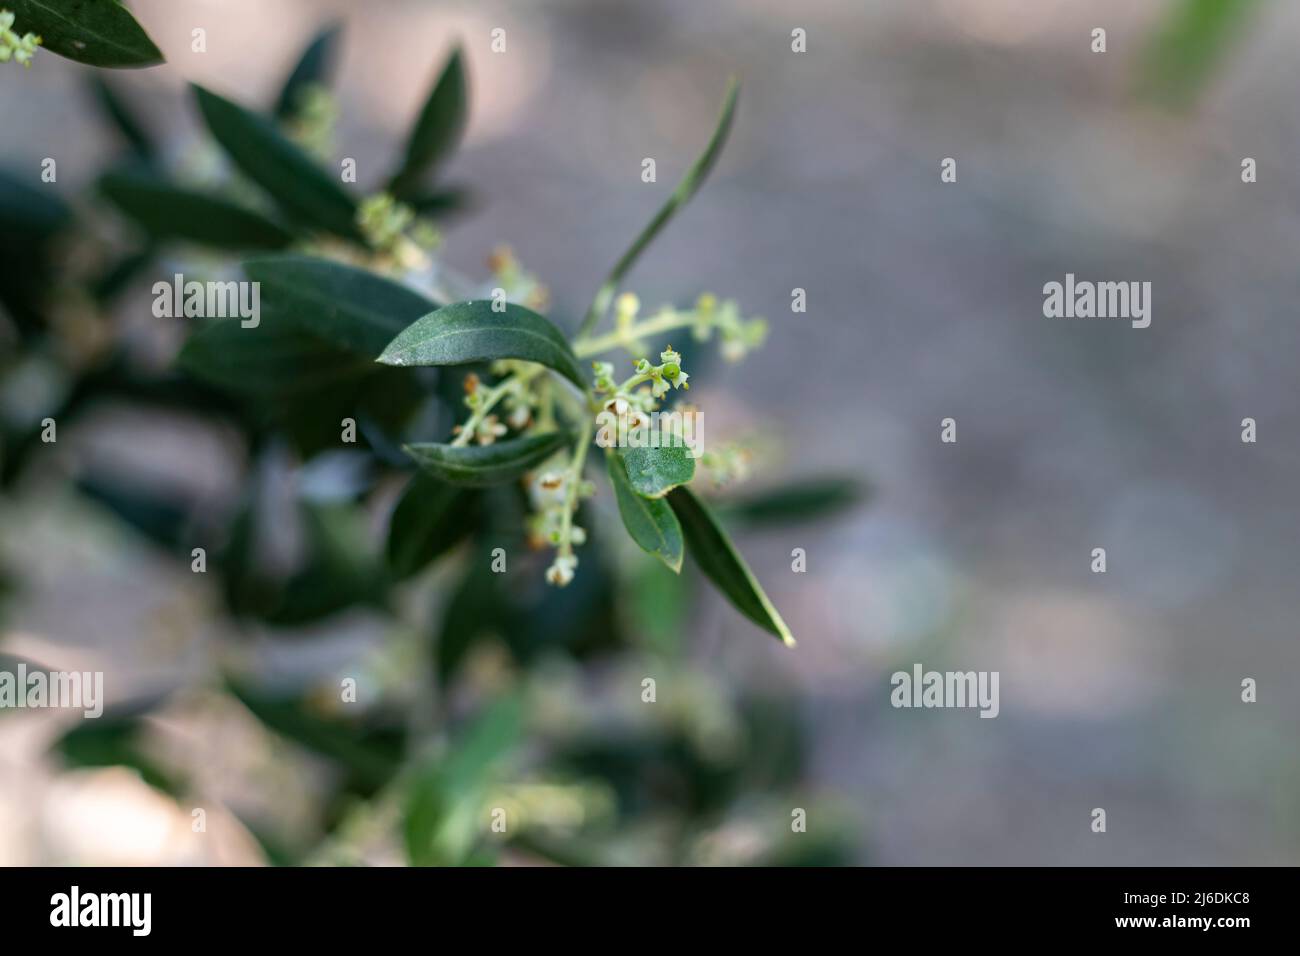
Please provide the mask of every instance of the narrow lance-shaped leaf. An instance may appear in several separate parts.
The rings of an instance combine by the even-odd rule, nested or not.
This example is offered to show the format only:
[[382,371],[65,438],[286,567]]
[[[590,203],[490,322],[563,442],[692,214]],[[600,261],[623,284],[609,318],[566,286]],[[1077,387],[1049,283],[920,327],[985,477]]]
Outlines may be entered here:
[[715,510],[723,518],[755,525],[796,521],[805,522],[832,515],[858,504],[868,495],[869,489],[855,478],[829,476],[809,479],[773,489],[727,500],[718,504]]
[[44,49],[75,61],[97,67],[147,67],[163,62],[162,54],[120,0],[6,0],[2,6],[15,14],[14,31],[21,35],[30,32],[41,36]]
[[693,479],[695,471],[695,461],[690,448],[681,444],[665,444],[660,446],[628,447],[617,453],[624,459],[628,481],[636,494],[649,498],[661,498],[674,488],[687,483]]
[[399,728],[369,728],[361,720],[324,715],[313,711],[308,700],[297,696],[273,695],[238,681],[228,680],[228,688],[249,711],[268,728],[300,746],[326,757],[344,767],[364,791],[372,792],[382,787],[400,768],[401,747],[405,732]]
[[712,136],[705,149],[692,165],[665,204],[619,260],[598,292],[579,330],[579,336],[584,336],[591,332],[605,313],[624,276],[650,243],[699,188],[715,164],[725,144],[733,121],[738,92],[738,87],[733,77],[728,85],[721,114]]
[[445,366],[506,359],[524,360],[544,365],[562,374],[582,390],[584,383],[579,364],[564,336],[544,317],[522,306],[508,302],[501,311],[494,310],[492,300],[474,300],[446,306],[418,319],[393,339],[377,360],[382,363],[397,366]]
[[439,687],[449,687],[474,647],[488,634],[505,630],[510,604],[503,596],[501,576],[491,570],[491,535],[483,535],[475,542],[474,552],[464,564],[462,574],[442,607],[441,615],[434,623],[434,670]]
[[283,83],[273,111],[278,120],[290,119],[302,107],[301,98],[304,91],[312,85],[327,83],[333,72],[337,55],[337,48],[343,24],[336,22],[328,25],[318,33],[304,50],[295,66]]
[[99,191],[151,237],[160,240],[181,240],[222,249],[276,249],[285,247],[293,241],[293,234],[261,214],[238,205],[222,197],[174,185],[158,177],[136,172],[115,172],[106,175],[99,180]]
[[[120,766],[136,771],[147,784],[173,796],[179,796],[183,789],[181,779],[160,766],[147,756],[142,743],[147,730],[146,718],[160,708],[168,699],[166,694],[151,694],[103,708],[101,713],[93,719],[75,721],[76,725],[52,744],[51,748],[72,766],[85,767]],[[16,660],[0,655],[0,672],[8,670],[13,674]],[[27,662],[29,671],[46,669]]]
[[114,718],[106,714],[97,719],[77,722],[71,730],[53,744],[52,750],[59,753],[68,764],[75,767],[96,767],[119,766],[135,771],[145,783],[162,792],[179,797],[183,789],[181,780],[148,757],[141,743],[145,728],[142,720],[135,718]]
[[191,517],[189,502],[177,494],[160,493],[158,489],[141,490],[125,480],[92,471],[76,478],[76,487],[84,494],[109,510],[126,524],[156,544],[169,551],[181,550],[185,542],[188,522]]
[[700,568],[736,608],[755,623],[779,637],[786,645],[793,646],[795,642],[789,629],[743,559],[738,553],[721,527],[703,503],[686,487],[679,487],[670,492],[667,499],[680,521],[687,546]]
[[91,89],[105,114],[123,138],[130,146],[135,155],[147,162],[152,161],[157,152],[153,137],[147,130],[145,126],[118,91],[114,89],[99,73],[92,75],[90,82]]
[[265,320],[309,332],[336,346],[373,358],[381,353],[392,338],[418,318],[438,306],[407,286],[363,269],[323,259],[294,255],[260,257],[242,263],[247,278],[260,283],[260,300]]
[[130,287],[134,280],[140,276],[153,260],[154,252],[151,244],[147,243],[141,247],[125,251],[116,258],[105,264],[90,284],[89,288],[96,302],[102,307],[109,306]]
[[[57,264],[53,249],[53,240],[74,223],[72,209],[47,186],[39,188],[30,184],[35,178],[25,172],[21,177],[0,169],[0,312],[9,316],[22,334],[44,327],[47,311],[43,304],[55,283],[51,280]],[[7,471],[6,463],[0,463],[0,472]]]
[[192,85],[200,110],[211,133],[245,174],[265,190],[290,217],[304,225],[356,241],[362,238],[355,221],[357,203],[337,180],[322,169],[304,152],[280,133],[273,122],[197,85]]
[[475,196],[469,189],[462,187],[450,186],[425,193],[404,197],[403,201],[419,214],[434,219],[449,217],[470,211],[477,203]]
[[345,382],[353,382],[375,368],[366,360],[297,329],[263,320],[258,326],[245,328],[234,318],[215,321],[190,335],[177,360],[179,366],[188,373],[210,383],[251,395],[280,396],[336,387]]
[[451,486],[427,474],[417,473],[408,484],[392,513],[387,540],[388,566],[400,579],[415,574],[440,555],[453,547],[472,531],[477,522],[480,503],[478,493]]
[[407,452],[425,471],[450,484],[472,487],[481,487],[511,480],[548,457],[565,444],[569,437],[565,432],[557,431],[539,435],[533,435],[499,441],[487,445],[413,444],[405,446]]
[[415,195],[423,178],[455,149],[464,130],[467,116],[467,85],[460,47],[453,51],[426,100],[408,138],[403,164],[391,178],[389,190],[397,198],[405,200]]
[[525,713],[522,700],[513,694],[494,701],[466,727],[456,734],[448,751],[416,768],[407,798],[403,827],[408,856],[413,865],[457,865],[468,857],[482,829],[473,816],[496,767],[517,745],[523,732]]
[[681,526],[670,505],[664,499],[646,498],[636,493],[629,482],[623,461],[617,453],[610,451],[606,456],[607,469],[621,518],[630,536],[645,551],[656,556],[675,572],[680,573],[683,553],[683,539]]

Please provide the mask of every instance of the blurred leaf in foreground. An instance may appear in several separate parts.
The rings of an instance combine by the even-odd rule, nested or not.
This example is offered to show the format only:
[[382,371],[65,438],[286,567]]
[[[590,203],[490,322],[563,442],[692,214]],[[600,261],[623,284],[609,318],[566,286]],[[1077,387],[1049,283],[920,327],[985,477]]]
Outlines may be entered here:
[[1173,107],[1188,107],[1193,103],[1242,30],[1261,4],[1260,0],[1177,0],[1152,39],[1144,59],[1143,84],[1151,96]]

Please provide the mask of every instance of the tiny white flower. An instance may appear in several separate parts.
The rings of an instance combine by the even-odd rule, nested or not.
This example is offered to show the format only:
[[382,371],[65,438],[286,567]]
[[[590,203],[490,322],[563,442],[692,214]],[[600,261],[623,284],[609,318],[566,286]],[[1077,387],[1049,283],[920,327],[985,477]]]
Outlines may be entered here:
[[520,404],[514,408],[508,413],[507,420],[510,426],[516,430],[520,430],[527,426],[531,418],[531,409],[525,404]]
[[578,562],[577,557],[570,555],[562,555],[556,557],[551,566],[547,569],[546,576],[549,583],[561,587],[568,585],[573,579]]

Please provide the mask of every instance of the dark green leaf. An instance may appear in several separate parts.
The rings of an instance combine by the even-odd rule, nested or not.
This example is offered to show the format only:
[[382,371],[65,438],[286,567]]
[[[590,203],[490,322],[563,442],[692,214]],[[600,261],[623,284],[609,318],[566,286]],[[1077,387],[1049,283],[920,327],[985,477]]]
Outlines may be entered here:
[[680,521],[688,549],[703,572],[738,609],[755,623],[779,637],[786,645],[793,646],[795,642],[787,626],[743,559],[737,552],[724,531],[701,501],[687,487],[679,487],[670,492],[667,499]]
[[367,360],[293,328],[264,321],[256,327],[244,328],[238,319],[214,321],[191,335],[181,352],[178,361],[181,368],[202,380],[240,392],[264,395],[280,395],[325,389],[365,375],[374,368]]
[[415,194],[423,178],[453,151],[460,140],[467,118],[467,87],[461,51],[455,48],[430,92],[410,133],[402,166],[391,178],[389,190],[396,197],[404,200]]
[[484,544],[474,548],[460,579],[442,611],[437,624],[437,637],[434,649],[434,668],[439,687],[447,687],[458,672],[461,665],[474,645],[489,632],[499,629],[507,611],[506,598],[501,589],[500,575],[491,571],[490,553]]
[[350,773],[352,787],[363,794],[373,793],[389,781],[400,768],[406,735],[402,727],[380,724],[360,718],[349,718],[314,712],[308,698],[267,693],[238,682],[229,682],[229,689],[253,715],[271,730],[307,749],[339,764]]
[[486,299],[452,304],[419,318],[390,342],[377,361],[393,366],[456,365],[504,359],[516,359],[539,363],[560,372],[581,389],[585,387],[579,364],[563,335],[544,317],[520,305],[508,303],[502,311],[494,311],[492,302]]
[[449,444],[429,443],[406,445],[405,449],[418,464],[435,477],[454,485],[477,487],[500,483],[517,477],[533,466],[543,461],[565,444],[569,437],[565,432],[556,431],[540,435],[532,435],[481,445],[454,446]]
[[239,168],[270,195],[291,218],[307,227],[325,231],[357,242],[362,238],[355,221],[357,206],[355,199],[329,174],[277,130],[273,122],[197,85],[192,85],[199,107],[209,130]]
[[621,456],[614,451],[606,454],[607,468],[623,523],[632,539],[644,550],[658,557],[675,572],[680,572],[683,552],[682,528],[669,503],[659,498],[648,498],[636,493],[630,483]]
[[74,222],[72,210],[49,185],[36,186],[37,176],[34,167],[20,175],[8,170],[0,170],[0,313],[8,312],[21,332],[34,332],[44,325],[45,305],[53,286],[56,261],[54,253],[55,239]]
[[323,259],[289,255],[253,259],[242,264],[248,279],[259,282],[263,318],[270,324],[289,326],[313,334],[337,347],[359,353],[370,360],[379,355],[394,337],[418,318],[436,308],[436,304],[406,286],[363,269]]
[[149,244],[144,247],[124,252],[117,258],[107,263],[90,284],[90,290],[95,300],[102,307],[109,307],[143,274],[155,258],[155,251]]
[[280,627],[297,627],[323,619],[355,605],[381,606],[385,599],[387,583],[386,570],[368,545],[367,530],[358,511],[345,503],[324,504],[305,501],[290,520],[300,519],[305,553],[303,562],[288,573],[267,567],[255,534],[257,522],[274,520],[282,525],[288,516],[282,514],[268,515],[264,509],[243,512],[232,529],[230,545],[219,555],[228,604],[235,616],[256,618]]
[[141,172],[108,173],[99,180],[99,191],[156,240],[183,240],[220,249],[276,249],[285,247],[294,240],[291,233],[259,213],[242,207],[222,197],[174,185],[160,178]]
[[170,552],[179,552],[185,541],[185,534],[190,516],[188,502],[179,496],[160,493],[157,489],[144,490],[126,480],[92,472],[78,477],[76,484],[78,490],[114,513],[120,520],[157,545]]
[[304,50],[295,66],[283,84],[274,109],[275,116],[282,121],[291,118],[301,107],[300,97],[309,86],[326,84],[332,75],[337,57],[337,47],[342,28],[341,23],[335,22],[322,29]]
[[414,409],[426,398],[417,375],[411,371],[386,368],[288,324],[274,309],[264,309],[258,326],[245,329],[237,319],[212,321],[191,334],[177,361],[182,372],[234,395],[234,404],[249,421],[287,434],[300,453],[308,456],[324,448],[339,448],[341,421],[346,416],[357,420],[361,436],[374,435],[377,428],[400,435]]
[[122,766],[137,772],[146,783],[158,790],[172,796],[179,796],[183,789],[182,781],[148,757],[142,745],[145,729],[144,716],[161,702],[161,698],[151,697],[108,708],[96,719],[78,721],[75,727],[54,742],[51,749],[60,754],[69,765],[79,767]]
[[117,91],[104,79],[102,74],[95,73],[90,80],[91,89],[105,114],[139,158],[148,162],[154,158],[157,151],[152,137],[147,131],[145,126]]
[[623,458],[630,486],[637,494],[647,498],[661,498],[671,490],[692,480],[695,472],[695,460],[690,449],[684,445],[665,444],[661,446],[627,447],[616,453]]
[[476,197],[468,189],[457,187],[449,187],[444,189],[405,198],[404,202],[421,215],[434,219],[440,219],[469,211],[477,205]]
[[72,224],[73,211],[56,192],[46,186],[34,185],[38,178],[35,170],[20,174],[11,168],[0,172],[0,242],[18,244],[19,235],[23,244],[38,240],[45,241]]
[[624,276],[645,249],[668,223],[680,208],[685,205],[699,188],[714,166],[724,146],[733,121],[738,92],[738,87],[734,79],[729,82],[720,116],[710,140],[705,149],[692,165],[665,204],[619,260],[598,292],[578,332],[580,337],[590,333],[605,313]]
[[859,503],[868,495],[868,488],[854,478],[824,477],[806,480],[774,489],[728,500],[718,504],[715,510],[724,519],[756,525],[773,523],[811,521],[838,513]]
[[436,558],[459,543],[477,524],[479,499],[475,493],[450,486],[429,475],[417,473],[408,484],[391,516],[387,541],[388,566],[398,578],[405,578],[417,573]]
[[163,62],[163,56],[131,14],[118,0],[5,0],[4,6],[15,14],[14,31],[21,35],[30,32],[38,34],[45,49],[75,61],[98,67],[147,67]]

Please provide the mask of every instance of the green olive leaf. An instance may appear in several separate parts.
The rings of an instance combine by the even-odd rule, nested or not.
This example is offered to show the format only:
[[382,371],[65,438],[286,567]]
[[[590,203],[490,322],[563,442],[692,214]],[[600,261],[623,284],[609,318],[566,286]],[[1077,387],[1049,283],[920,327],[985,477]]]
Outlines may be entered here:
[[366,713],[332,715],[322,714],[308,695],[287,695],[257,688],[245,682],[227,678],[227,688],[259,721],[272,731],[303,748],[327,758],[346,770],[351,780],[351,788],[363,794],[373,793],[385,785],[401,768],[402,752],[407,734],[404,728],[381,720],[387,715],[372,717]]
[[661,498],[649,498],[638,494],[630,483],[622,456],[613,451],[606,453],[607,469],[620,515],[630,536],[642,549],[655,556],[676,573],[680,573],[684,550],[681,526],[671,506]]
[[290,244],[294,237],[289,231],[261,214],[238,205],[223,197],[174,185],[159,177],[136,171],[121,171],[105,174],[99,181],[98,190],[123,213],[135,222],[153,239],[187,241],[219,249],[280,249]]
[[6,0],[2,6],[15,14],[13,30],[20,35],[30,32],[41,36],[43,48],[64,57],[91,66],[117,68],[147,67],[162,63],[163,55],[120,0]]
[[450,218],[470,211],[478,205],[478,199],[469,188],[455,186],[450,186],[406,197],[402,200],[419,214],[430,219],[438,220]]
[[149,728],[144,718],[161,701],[149,700],[129,702],[104,711],[97,719],[77,721],[71,729],[52,744],[50,749],[71,767],[96,767],[119,766],[135,771],[146,784],[173,797],[179,797],[184,791],[184,781],[158,764],[149,754],[144,742]]
[[670,492],[667,499],[681,523],[688,549],[702,571],[741,613],[758,625],[776,635],[788,646],[794,646],[795,641],[788,627],[724,531],[705,505],[687,487],[679,487]]
[[451,486],[426,473],[416,473],[406,487],[390,518],[387,542],[387,555],[389,567],[398,578],[405,578],[417,573],[435,559],[456,545],[472,531],[477,524],[480,513],[478,493]]
[[499,441],[486,445],[457,446],[439,443],[412,444],[404,446],[408,454],[427,472],[450,484],[471,487],[481,487],[511,480],[547,458],[569,440],[568,433],[556,431],[540,435],[533,435]]
[[695,471],[695,460],[689,448],[684,445],[668,445],[659,446],[627,447],[616,452],[625,462],[628,481],[636,494],[648,498],[661,498],[674,488],[688,483],[693,479]]
[[856,478],[827,476],[807,479],[777,488],[728,499],[717,504],[715,511],[722,519],[755,526],[791,522],[807,522],[837,514],[858,504],[870,494],[870,488]]
[[427,97],[408,138],[403,165],[390,179],[389,190],[396,198],[406,200],[417,194],[422,179],[457,147],[465,126],[468,113],[467,85],[461,51],[458,46],[451,54]]
[[319,166],[302,150],[280,133],[273,122],[195,84],[191,84],[206,126],[240,170],[267,192],[290,218],[308,228],[328,232],[360,243],[362,237],[355,221],[357,203],[338,181]]
[[367,374],[374,366],[366,360],[292,327],[264,321],[257,326],[245,328],[236,318],[213,321],[190,335],[178,358],[178,364],[184,371],[212,384],[250,395],[276,396],[320,390],[353,381]]
[[582,390],[585,384],[579,364],[564,336],[549,320],[523,306],[508,303],[498,312],[490,300],[474,300],[447,305],[416,320],[393,339],[377,360],[384,364],[398,366],[434,366],[457,365],[505,359],[525,360],[544,365],[562,374]]
[[155,140],[144,122],[119,91],[105,80],[103,74],[94,73],[89,80],[90,89],[105,116],[138,158],[146,163],[152,163],[159,152]]
[[296,255],[262,257],[243,262],[243,270],[250,280],[260,283],[260,299],[264,319],[307,331],[334,345],[371,358],[380,354],[391,339],[418,317],[436,308],[436,304],[404,285],[362,269],[328,260]]
[[335,22],[328,25],[318,33],[304,50],[293,69],[283,83],[274,108],[274,116],[281,121],[290,119],[302,108],[301,97],[308,87],[327,83],[334,70],[342,27],[341,23]]
[[733,77],[729,82],[724,98],[723,107],[713,133],[704,150],[688,170],[665,204],[615,265],[599,290],[581,325],[578,336],[585,336],[591,332],[607,310],[624,276],[651,242],[698,190],[714,166],[726,142],[734,117],[738,93],[738,86]]

